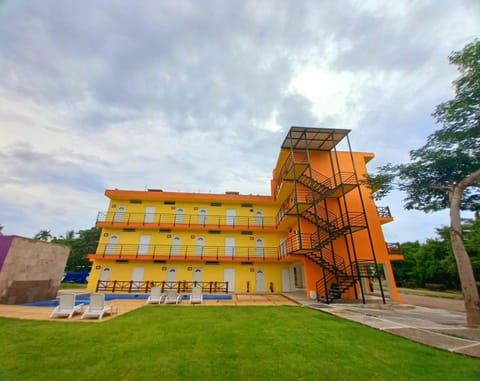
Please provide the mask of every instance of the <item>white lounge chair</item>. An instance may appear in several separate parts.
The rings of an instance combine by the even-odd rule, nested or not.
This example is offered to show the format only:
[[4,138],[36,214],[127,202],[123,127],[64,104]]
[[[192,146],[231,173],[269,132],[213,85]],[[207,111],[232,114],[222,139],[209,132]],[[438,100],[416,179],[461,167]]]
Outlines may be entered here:
[[150,294],[147,299],[146,303],[149,304],[161,304],[165,297],[165,296],[161,291],[161,287],[152,287],[151,290]]
[[165,304],[178,304],[181,300],[181,295],[174,289],[167,289],[166,292],[167,294],[165,300]]
[[71,294],[64,294],[60,295],[59,300],[59,306],[55,307],[50,316],[50,318],[61,316],[70,318],[77,312],[81,312],[84,304],[75,305],[76,301],[76,297],[73,293]]
[[193,287],[192,290],[192,292],[190,296],[190,304],[201,304],[203,303],[203,299],[202,288],[200,287]]
[[116,305],[105,305],[105,295],[98,293],[92,293],[90,296],[90,303],[86,309],[80,319],[91,317],[98,318],[99,320],[103,318],[104,314],[112,314],[118,311]]

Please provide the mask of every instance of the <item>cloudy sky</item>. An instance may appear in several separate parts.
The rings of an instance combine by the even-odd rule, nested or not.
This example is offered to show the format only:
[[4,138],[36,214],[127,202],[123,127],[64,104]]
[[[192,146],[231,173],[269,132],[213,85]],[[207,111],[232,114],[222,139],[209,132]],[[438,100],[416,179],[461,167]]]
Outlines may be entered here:
[[[0,222],[6,234],[32,236],[44,228],[59,236],[67,231],[92,228],[98,211],[107,209],[108,199],[102,194],[106,188],[132,189],[159,188],[170,191],[269,193],[269,182],[281,142],[291,125],[353,129],[350,136],[353,150],[375,152],[377,157],[369,164],[371,170],[388,162],[406,162],[409,150],[419,148],[435,127],[431,115],[435,105],[452,97],[451,82],[458,74],[448,63],[448,55],[480,35],[480,3],[474,0],[388,1],[247,1],[243,0],[205,1],[38,1],[0,0]],[[434,228],[449,222],[445,212],[430,215],[402,210],[402,194],[394,194],[380,203],[389,206],[397,221],[384,226],[387,241],[423,240],[434,235]]]

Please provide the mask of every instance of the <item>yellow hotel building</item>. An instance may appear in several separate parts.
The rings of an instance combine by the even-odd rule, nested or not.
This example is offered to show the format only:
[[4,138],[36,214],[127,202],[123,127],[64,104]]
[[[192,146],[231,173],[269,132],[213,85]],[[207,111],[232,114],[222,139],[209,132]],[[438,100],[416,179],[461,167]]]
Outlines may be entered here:
[[[270,195],[243,195],[233,191],[222,194],[170,192],[154,189],[144,191],[109,189],[105,193],[110,200],[107,212],[99,212],[97,225],[103,229],[96,253],[89,254],[92,265],[88,286],[89,291],[146,292],[155,285],[187,292],[195,285],[201,285],[205,293],[272,293],[302,291],[308,296],[328,303],[340,299],[357,299],[365,302],[367,296],[374,291],[383,298],[399,299],[390,262],[403,259],[398,244],[386,244],[381,225],[393,220],[387,207],[376,207],[369,188],[362,184],[367,173],[366,164],[375,156],[371,153],[351,152],[348,130],[298,127],[291,127],[283,142],[272,178]],[[336,147],[343,140],[349,150],[338,151]]]

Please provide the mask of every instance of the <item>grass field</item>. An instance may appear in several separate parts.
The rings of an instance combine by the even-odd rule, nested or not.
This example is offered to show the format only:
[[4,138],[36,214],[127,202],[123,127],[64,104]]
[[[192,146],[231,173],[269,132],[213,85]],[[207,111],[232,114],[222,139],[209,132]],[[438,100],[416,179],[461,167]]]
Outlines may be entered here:
[[439,350],[313,310],[296,306],[195,306],[158,306],[150,305],[104,322],[35,321],[0,318],[0,380],[136,380],[276,380],[356,380],[443,380],[480,380],[480,360]]
[[70,282],[66,282],[64,283],[60,283],[60,289],[85,289],[87,285],[86,284]]

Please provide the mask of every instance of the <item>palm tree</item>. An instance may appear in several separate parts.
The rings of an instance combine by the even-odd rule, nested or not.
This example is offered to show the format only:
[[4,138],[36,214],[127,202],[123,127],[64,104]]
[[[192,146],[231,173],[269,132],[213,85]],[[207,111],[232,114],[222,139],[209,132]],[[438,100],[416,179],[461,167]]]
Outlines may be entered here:
[[52,237],[50,230],[40,230],[34,237],[34,239],[37,239],[43,241],[49,242]]

